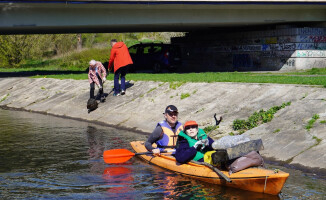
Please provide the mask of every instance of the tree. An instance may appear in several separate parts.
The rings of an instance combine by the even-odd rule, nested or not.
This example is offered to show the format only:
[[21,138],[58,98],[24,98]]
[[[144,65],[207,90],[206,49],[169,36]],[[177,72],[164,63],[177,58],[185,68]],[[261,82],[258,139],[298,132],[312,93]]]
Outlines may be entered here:
[[29,50],[31,46],[29,42],[28,41],[28,36],[26,35],[3,35],[1,36],[0,37],[0,48],[1,64],[4,65],[14,66],[18,66],[20,62],[24,59],[25,53],[27,53]]
[[82,34],[77,34],[77,51],[81,51],[82,49]]

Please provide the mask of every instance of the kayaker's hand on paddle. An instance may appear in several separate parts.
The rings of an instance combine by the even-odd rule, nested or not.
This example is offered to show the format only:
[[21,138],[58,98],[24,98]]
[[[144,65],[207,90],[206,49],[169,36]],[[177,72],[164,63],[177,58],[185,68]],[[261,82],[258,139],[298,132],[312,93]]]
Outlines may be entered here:
[[152,151],[154,155],[157,154],[155,155],[160,154],[160,149],[156,148],[157,149],[153,149]]

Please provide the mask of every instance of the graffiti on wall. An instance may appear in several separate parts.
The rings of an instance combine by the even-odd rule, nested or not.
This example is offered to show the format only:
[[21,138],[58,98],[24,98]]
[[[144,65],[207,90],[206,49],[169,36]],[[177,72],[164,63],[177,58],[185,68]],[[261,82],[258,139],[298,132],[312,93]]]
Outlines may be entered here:
[[[326,58],[326,28],[287,28],[278,30],[268,31],[236,32],[224,35],[218,38],[215,36],[210,39],[208,38],[203,39],[206,43],[199,42],[195,44],[192,43],[193,39],[189,40],[189,44],[193,44],[189,52],[193,55],[199,55],[200,57],[207,58],[206,66],[210,66],[213,62],[215,66],[224,66],[233,67],[234,71],[240,68],[251,68],[263,70],[277,70],[285,67],[288,69],[295,69],[302,66],[306,67],[305,63],[310,63],[310,66],[325,66],[325,59],[323,62],[319,61],[316,63],[312,61],[321,58]],[[202,35],[197,38],[200,40]]]
[[326,43],[296,43],[296,49],[299,50],[326,50]]
[[323,52],[323,50],[319,51],[313,50],[308,51],[310,50],[303,51],[305,50],[297,50],[296,53],[296,57],[326,57],[326,53],[325,49]]
[[324,36],[308,35],[301,35],[297,36],[297,42],[310,43],[324,43],[326,42],[326,38],[325,34]]
[[297,34],[300,35],[325,35],[326,31],[326,29],[324,28],[298,28],[297,30]]

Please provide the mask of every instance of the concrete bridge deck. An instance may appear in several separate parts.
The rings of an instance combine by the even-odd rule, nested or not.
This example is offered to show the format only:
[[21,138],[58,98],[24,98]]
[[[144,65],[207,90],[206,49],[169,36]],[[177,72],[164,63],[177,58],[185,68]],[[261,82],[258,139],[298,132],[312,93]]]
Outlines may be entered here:
[[324,27],[326,26],[326,0],[277,0],[262,1],[253,0],[245,1],[225,0],[221,1],[217,0],[208,0],[204,1],[186,0],[175,1],[167,0],[145,0],[122,0],[118,1],[102,0],[93,1],[87,0],[46,0],[31,0],[27,1],[15,0],[0,0],[0,34],[52,33],[119,32],[131,32],[180,31],[209,30],[220,27],[233,27],[257,25],[298,23],[317,24]]

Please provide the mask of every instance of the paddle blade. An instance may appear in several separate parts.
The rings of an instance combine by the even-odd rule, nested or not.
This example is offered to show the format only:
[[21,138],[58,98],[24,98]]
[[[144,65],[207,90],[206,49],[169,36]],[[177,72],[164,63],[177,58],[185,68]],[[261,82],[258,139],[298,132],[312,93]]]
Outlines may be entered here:
[[112,149],[114,150],[110,150],[104,151],[103,156],[103,158],[105,162],[110,164],[117,163],[122,163],[127,161],[133,157],[136,154],[126,149]]

